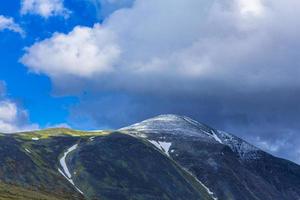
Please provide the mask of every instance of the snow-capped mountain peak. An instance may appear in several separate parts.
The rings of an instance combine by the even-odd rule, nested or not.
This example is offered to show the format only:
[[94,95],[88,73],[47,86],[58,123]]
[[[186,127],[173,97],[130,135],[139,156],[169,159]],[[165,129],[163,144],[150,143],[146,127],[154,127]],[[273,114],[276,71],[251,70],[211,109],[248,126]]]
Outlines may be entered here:
[[243,140],[231,134],[227,133],[223,131],[219,131],[199,122],[196,121],[188,117],[170,114],[160,115],[143,121],[124,128],[120,129],[120,131],[124,131],[142,137],[160,138],[165,138],[169,136],[174,137],[194,137],[208,142],[219,143],[225,145],[229,147],[238,154],[238,156],[244,159],[254,158],[257,157],[257,152],[259,149],[250,144]]
[[166,114],[168,115],[160,115],[153,118],[151,118],[124,128],[120,129],[122,131],[135,131],[154,134],[157,133],[162,133],[175,135],[178,134],[188,136],[193,136],[198,137],[203,136],[210,137],[220,143],[221,143],[221,139],[213,132],[213,129],[190,118],[189,117],[170,114]]

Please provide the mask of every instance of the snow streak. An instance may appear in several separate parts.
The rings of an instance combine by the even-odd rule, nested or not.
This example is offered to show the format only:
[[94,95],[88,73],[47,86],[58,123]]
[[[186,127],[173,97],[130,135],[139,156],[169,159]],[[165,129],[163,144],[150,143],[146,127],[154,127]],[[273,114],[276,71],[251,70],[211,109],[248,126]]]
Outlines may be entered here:
[[62,170],[58,168],[59,173],[63,175],[75,188],[76,190],[82,194],[84,194],[74,183],[73,179],[72,181],[72,176],[66,163],[66,158],[68,155],[68,154],[77,149],[78,145],[79,144],[76,144],[72,146],[65,152],[64,153],[63,157],[60,160],[60,164],[63,170],[62,172]]

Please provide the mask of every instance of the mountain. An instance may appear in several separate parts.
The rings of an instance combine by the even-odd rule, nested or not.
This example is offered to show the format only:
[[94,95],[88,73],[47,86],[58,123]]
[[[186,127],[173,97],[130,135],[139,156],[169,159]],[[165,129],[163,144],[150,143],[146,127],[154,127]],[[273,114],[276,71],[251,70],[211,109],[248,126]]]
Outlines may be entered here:
[[222,131],[216,130],[208,126],[195,121],[187,117],[172,115],[162,115],[122,129],[122,131],[144,138],[153,144],[173,160],[193,174],[200,181],[213,192],[215,197],[222,200],[269,200],[287,200],[300,199],[300,166],[289,161],[275,157],[257,148],[243,140],[231,134]]
[[174,115],[161,115],[133,125],[112,131],[80,131],[68,129],[49,129],[24,133],[6,134],[0,134],[0,200],[12,199],[19,200],[27,199],[42,200],[94,200],[103,199],[124,200],[129,199],[162,200],[166,199],[195,200],[300,200],[300,166],[289,161],[275,157],[257,148],[243,140],[231,134],[217,130],[186,117]]

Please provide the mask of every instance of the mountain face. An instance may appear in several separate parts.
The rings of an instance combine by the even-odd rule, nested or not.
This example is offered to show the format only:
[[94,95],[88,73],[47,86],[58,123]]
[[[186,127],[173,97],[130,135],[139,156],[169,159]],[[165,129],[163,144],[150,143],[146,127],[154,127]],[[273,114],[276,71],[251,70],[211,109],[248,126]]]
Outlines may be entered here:
[[145,139],[150,142],[184,168],[196,176],[196,178],[211,190],[218,199],[233,200],[291,200],[300,198],[300,167],[294,163],[283,159],[277,158],[257,148],[235,136],[225,132],[216,130],[186,117],[171,115],[163,115],[147,120],[122,129],[121,130]]
[[259,149],[231,134],[217,130],[186,117],[173,115],[162,115],[115,131],[100,131],[88,132],[65,129],[51,129],[6,135],[0,133],[0,200],[12,199],[57,200],[96,200],[101,199],[124,200],[128,199],[163,200],[195,200],[300,200],[300,166],[286,160],[275,157]]

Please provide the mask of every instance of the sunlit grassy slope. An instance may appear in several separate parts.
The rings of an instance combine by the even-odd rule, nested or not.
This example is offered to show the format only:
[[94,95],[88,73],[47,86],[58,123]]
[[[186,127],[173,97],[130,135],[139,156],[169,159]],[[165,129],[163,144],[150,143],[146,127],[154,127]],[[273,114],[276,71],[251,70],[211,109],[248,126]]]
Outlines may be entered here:
[[0,183],[0,200],[69,200],[67,199],[62,197],[58,197],[57,195],[46,193],[40,191],[36,191],[16,186]]
[[63,136],[83,137],[99,136],[103,136],[107,135],[111,133],[111,131],[105,131],[107,130],[101,131],[103,130],[95,131],[86,131],[76,130],[65,128],[53,128],[49,129],[42,130],[27,132],[17,133],[15,134],[16,136],[21,138],[24,139],[32,140],[32,138],[37,139],[45,139],[50,137]]

